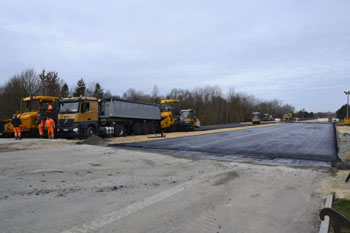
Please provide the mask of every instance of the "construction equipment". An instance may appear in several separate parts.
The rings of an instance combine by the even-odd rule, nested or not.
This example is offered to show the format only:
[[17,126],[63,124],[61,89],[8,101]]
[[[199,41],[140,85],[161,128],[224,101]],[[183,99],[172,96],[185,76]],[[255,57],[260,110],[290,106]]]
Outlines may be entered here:
[[284,114],[283,115],[282,120],[285,121],[292,121],[292,114],[290,113],[286,113]]
[[134,134],[137,135],[160,132],[160,125],[161,117],[159,105],[138,102],[130,101],[112,97],[107,99],[99,100],[94,97],[81,97],[62,98],[59,102],[60,108],[58,114],[57,132],[59,137],[72,138],[78,137],[80,138],[89,137],[95,134],[102,136],[122,136]]
[[160,104],[161,116],[161,128],[165,131],[177,131],[179,130],[192,131],[196,128],[200,128],[200,120],[196,117],[196,113],[194,109],[181,110],[180,105],[180,100],[173,99],[169,99],[167,100],[162,100]]
[[271,115],[267,114],[264,114],[263,117],[263,121],[268,121],[269,120],[269,116]]
[[260,124],[261,122],[261,113],[259,112],[254,112],[253,111],[252,116],[251,120],[252,118],[252,123],[255,124]]
[[200,122],[198,118],[196,118],[196,114],[195,110],[191,109],[186,109],[188,110],[181,110],[179,119],[180,123],[180,130],[191,131],[192,131],[196,128],[195,127],[199,128],[200,126]]
[[[20,126],[22,134],[32,137],[36,137],[38,134],[38,127],[37,123],[38,115],[39,108],[47,109],[48,104],[53,106],[55,110],[56,105],[56,101],[60,98],[49,96],[34,96],[32,97],[27,97],[22,99],[21,104],[20,119],[22,123]],[[14,131],[13,127],[11,123],[11,119],[7,119],[0,123],[0,136],[10,136]]]

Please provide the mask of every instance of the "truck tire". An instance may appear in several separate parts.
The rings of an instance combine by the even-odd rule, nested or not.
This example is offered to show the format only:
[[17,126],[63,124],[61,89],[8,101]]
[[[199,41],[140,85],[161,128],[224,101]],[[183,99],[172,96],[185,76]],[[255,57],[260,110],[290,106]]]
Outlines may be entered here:
[[143,135],[147,135],[149,132],[149,125],[145,123],[143,123],[142,126],[142,133]]
[[118,125],[114,127],[114,136],[116,137],[120,137],[125,136],[125,127],[122,125]]
[[137,123],[134,124],[132,128],[133,133],[136,135],[142,135],[142,126],[141,124],[137,122]]
[[149,133],[151,134],[155,134],[156,132],[156,127],[152,124],[150,125],[149,126]]
[[86,137],[88,138],[94,135],[95,135],[95,129],[94,128],[90,126],[89,128],[88,126],[86,133]]

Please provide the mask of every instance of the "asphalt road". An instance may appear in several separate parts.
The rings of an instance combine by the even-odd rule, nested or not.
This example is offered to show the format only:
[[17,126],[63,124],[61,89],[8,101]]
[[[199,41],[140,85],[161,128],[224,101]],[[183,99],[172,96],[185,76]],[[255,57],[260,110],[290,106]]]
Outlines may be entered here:
[[[240,123],[227,124],[219,125],[214,125],[202,126],[199,128],[195,128],[195,131],[204,131],[217,129],[230,128],[244,127],[253,125],[252,122],[244,122]],[[277,123],[274,121],[268,121],[264,122],[259,123],[261,124],[272,124]]]
[[193,155],[194,152],[212,156],[232,156],[246,158],[273,159],[277,158],[319,161],[331,162],[337,160],[336,143],[334,128],[333,124],[319,124],[293,123],[254,128],[244,129],[240,130],[202,135],[153,141],[125,144],[125,146],[141,148],[180,152],[185,155],[189,154]]

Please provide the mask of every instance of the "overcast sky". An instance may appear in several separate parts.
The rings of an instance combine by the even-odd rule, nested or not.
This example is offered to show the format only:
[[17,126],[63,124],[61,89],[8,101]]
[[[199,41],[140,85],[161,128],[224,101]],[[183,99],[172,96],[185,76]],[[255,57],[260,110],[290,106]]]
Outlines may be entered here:
[[334,111],[347,101],[343,90],[350,90],[350,0],[229,0],[225,1],[185,0],[168,1],[164,0],[90,1],[55,0],[32,1],[0,0],[0,85],[4,84],[11,76],[28,68],[34,68],[38,73],[43,69],[56,71],[72,87],[81,77],[87,82],[98,81],[105,88],[118,96],[131,87],[149,94],[156,83],[162,94],[168,93],[172,88],[192,88],[217,85],[225,92],[232,88],[239,92],[244,92],[266,100],[276,98],[295,106],[297,110],[304,108],[308,111]]

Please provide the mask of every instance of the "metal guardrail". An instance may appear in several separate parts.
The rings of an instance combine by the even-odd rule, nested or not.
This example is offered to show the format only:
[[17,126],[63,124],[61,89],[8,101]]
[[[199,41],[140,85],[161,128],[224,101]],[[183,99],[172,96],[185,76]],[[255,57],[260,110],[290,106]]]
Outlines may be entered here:
[[350,228],[350,219],[349,219],[335,210],[331,208],[325,207],[327,208],[323,208],[320,212],[320,217],[322,221],[328,216],[334,233],[342,233],[341,228],[342,227],[346,228]]

